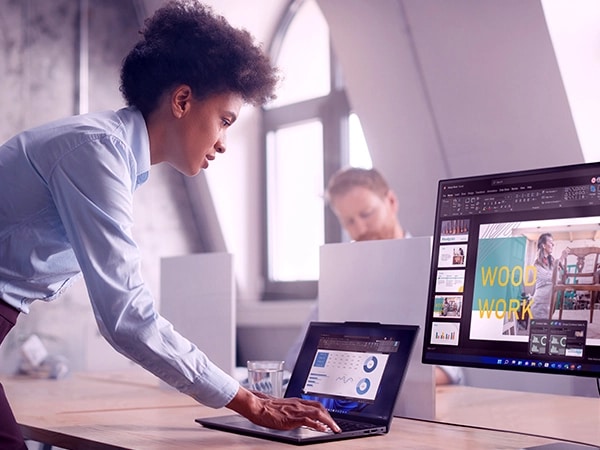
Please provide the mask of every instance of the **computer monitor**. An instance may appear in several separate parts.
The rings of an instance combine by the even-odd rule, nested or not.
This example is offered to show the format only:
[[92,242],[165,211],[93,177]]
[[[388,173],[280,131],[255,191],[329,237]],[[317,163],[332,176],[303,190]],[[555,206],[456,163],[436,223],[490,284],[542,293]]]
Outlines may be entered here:
[[600,378],[600,162],[506,173],[443,180],[439,182],[436,211],[422,359],[423,363],[593,377]]

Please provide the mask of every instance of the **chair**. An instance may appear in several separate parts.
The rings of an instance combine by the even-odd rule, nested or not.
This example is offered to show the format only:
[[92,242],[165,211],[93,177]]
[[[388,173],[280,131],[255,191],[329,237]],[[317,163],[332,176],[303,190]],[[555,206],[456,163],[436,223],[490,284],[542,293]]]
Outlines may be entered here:
[[583,298],[578,296],[578,292],[589,292],[589,304],[590,314],[589,323],[593,322],[594,307],[600,291],[600,268],[599,263],[600,251],[600,247],[581,247],[577,248],[572,248],[558,259],[553,273],[553,289],[551,298],[555,301],[551,307],[549,317],[550,321],[557,306],[559,310],[559,320],[562,320],[562,313],[566,299],[572,299]]

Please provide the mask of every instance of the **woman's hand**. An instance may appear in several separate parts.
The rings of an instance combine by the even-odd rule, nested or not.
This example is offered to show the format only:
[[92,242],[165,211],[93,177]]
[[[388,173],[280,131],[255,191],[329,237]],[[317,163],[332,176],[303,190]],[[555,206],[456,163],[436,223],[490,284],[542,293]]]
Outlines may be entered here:
[[304,426],[321,431],[330,431],[339,432],[339,428],[327,411],[319,402],[292,398],[282,399],[254,393],[240,387],[239,391],[227,407],[239,413],[257,425],[282,430],[289,430]]

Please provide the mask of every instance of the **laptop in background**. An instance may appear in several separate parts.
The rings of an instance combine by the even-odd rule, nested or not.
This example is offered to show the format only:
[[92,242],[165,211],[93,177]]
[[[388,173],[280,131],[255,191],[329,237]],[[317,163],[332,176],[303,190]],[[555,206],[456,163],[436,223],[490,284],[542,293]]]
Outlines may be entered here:
[[208,418],[199,418],[195,421],[209,428],[294,444],[304,444],[384,434],[388,432],[393,416],[394,406],[407,370],[409,360],[419,329],[418,325],[397,325],[366,322],[312,322],[308,329],[284,396],[316,400],[323,404],[342,429],[342,433],[322,432],[303,427],[288,431],[275,430],[255,425],[245,418],[237,414]]

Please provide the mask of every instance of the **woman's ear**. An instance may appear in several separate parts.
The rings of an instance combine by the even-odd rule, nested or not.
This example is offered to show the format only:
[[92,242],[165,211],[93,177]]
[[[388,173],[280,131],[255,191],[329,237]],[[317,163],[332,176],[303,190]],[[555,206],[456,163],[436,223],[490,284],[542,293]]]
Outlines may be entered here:
[[190,110],[192,98],[192,92],[191,88],[187,85],[180,85],[172,92],[171,99],[171,108],[173,115],[177,118],[181,118],[185,116],[188,112]]

